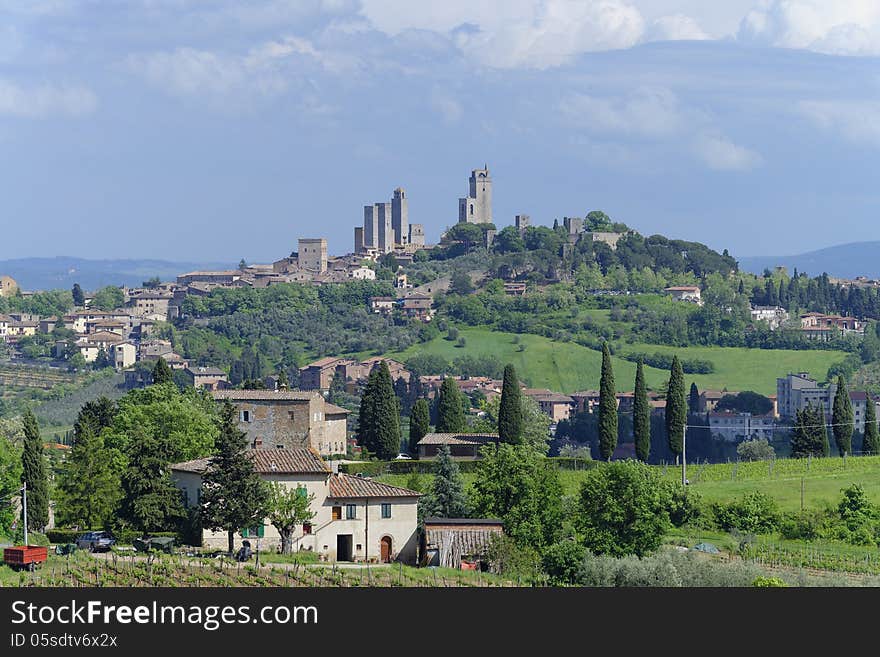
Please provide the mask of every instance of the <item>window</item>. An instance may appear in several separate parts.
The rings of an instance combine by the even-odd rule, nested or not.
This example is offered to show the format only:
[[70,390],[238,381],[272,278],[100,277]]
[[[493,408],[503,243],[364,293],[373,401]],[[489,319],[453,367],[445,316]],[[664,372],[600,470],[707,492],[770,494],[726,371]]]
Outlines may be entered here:
[[352,504],[346,504],[346,519],[350,520],[351,519],[356,519],[356,505]]
[[306,498],[308,495],[308,491],[306,487],[304,486],[298,486],[296,491],[297,497],[302,498]]
[[306,522],[308,523],[304,523],[302,527],[304,535],[308,535],[312,533],[312,527],[311,523]]
[[189,501],[187,487],[186,489],[185,487],[181,489],[182,503],[184,508],[188,508],[189,506]]
[[291,422],[294,418],[294,411],[288,411],[288,417]]
[[240,534],[245,538],[262,538],[264,535],[264,527],[262,524],[257,526],[243,529]]
[[250,422],[250,414],[248,410],[242,410],[240,413],[240,421],[245,422]]
[[341,518],[341,506],[334,506],[332,507],[331,518],[333,520],[340,520]]
[[391,518],[391,503],[381,503],[381,516],[383,519],[387,519]]

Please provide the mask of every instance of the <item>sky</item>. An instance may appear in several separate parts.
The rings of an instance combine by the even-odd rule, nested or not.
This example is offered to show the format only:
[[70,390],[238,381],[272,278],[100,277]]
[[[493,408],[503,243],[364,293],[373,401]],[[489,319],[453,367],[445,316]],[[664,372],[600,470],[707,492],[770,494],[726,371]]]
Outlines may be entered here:
[[469,171],[487,164],[492,172],[495,222],[501,229],[522,212],[541,225],[598,209],[642,232],[704,242],[737,256],[791,254],[846,242],[880,239],[880,0],[724,0],[449,0],[431,4],[399,0],[131,0],[120,4],[93,0],[0,0],[0,259],[40,256],[270,262],[295,250],[298,237],[328,237],[330,253],[349,253],[365,204],[390,200],[394,187],[406,188],[411,222],[424,224],[429,242],[457,220],[457,198],[466,194]]

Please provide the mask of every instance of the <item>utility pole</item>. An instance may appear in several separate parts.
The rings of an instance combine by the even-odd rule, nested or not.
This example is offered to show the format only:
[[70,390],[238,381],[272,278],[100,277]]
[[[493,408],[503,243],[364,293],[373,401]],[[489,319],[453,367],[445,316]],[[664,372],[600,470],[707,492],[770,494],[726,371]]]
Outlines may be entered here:
[[24,545],[27,546],[28,544],[28,530],[27,507],[27,485],[26,481],[25,481],[21,490],[22,491],[23,517]]
[[683,427],[682,455],[682,485],[685,486],[687,485],[686,471],[686,432],[687,426],[686,423]]

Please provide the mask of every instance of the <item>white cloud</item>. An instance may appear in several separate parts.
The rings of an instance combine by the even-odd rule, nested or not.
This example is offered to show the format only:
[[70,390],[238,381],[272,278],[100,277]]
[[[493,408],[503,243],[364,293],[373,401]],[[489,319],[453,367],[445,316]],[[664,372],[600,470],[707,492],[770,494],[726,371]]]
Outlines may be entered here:
[[811,50],[828,54],[847,55],[880,55],[880,2],[875,0],[765,0],[760,5],[749,12],[741,22],[738,37],[742,41],[771,46]]
[[438,88],[434,88],[431,93],[430,106],[448,123],[456,123],[463,117],[463,109],[460,103],[453,97]]
[[5,115],[30,118],[45,118],[53,116],[81,116],[94,112],[97,106],[97,97],[90,89],[80,86],[43,84],[38,86],[24,87],[11,81],[0,78],[0,116]]
[[752,169],[758,166],[763,162],[759,154],[747,148],[738,145],[723,136],[705,134],[697,138],[694,143],[694,151],[698,158],[712,169],[724,171],[744,171]]
[[572,124],[586,131],[596,134],[615,134],[654,139],[663,139],[679,133],[685,126],[685,119],[677,98],[673,92],[665,88],[642,88],[625,97],[602,97],[583,94],[572,94],[561,103],[559,108],[565,118]]
[[681,14],[663,16],[653,21],[646,35],[646,40],[651,41],[705,40],[710,39],[709,35],[703,30],[694,18]]
[[839,133],[852,142],[859,144],[869,144],[875,146],[880,146],[880,102],[862,101],[803,101],[798,104],[798,111],[816,126],[826,131]]

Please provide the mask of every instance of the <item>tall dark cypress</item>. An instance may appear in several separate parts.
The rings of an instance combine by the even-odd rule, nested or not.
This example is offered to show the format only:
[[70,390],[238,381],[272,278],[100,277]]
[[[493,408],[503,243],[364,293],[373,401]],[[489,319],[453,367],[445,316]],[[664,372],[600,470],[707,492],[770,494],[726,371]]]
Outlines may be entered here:
[[43,532],[49,520],[49,501],[47,471],[44,457],[43,442],[40,436],[38,423],[32,411],[27,410],[23,417],[24,440],[22,456],[22,469],[21,481],[27,485],[27,524],[30,531]]
[[600,455],[604,460],[609,460],[617,446],[618,434],[617,399],[610,351],[607,342],[603,343],[600,383],[600,394],[598,422],[599,444]]
[[498,419],[498,430],[500,441],[504,443],[515,444],[521,444],[523,426],[521,393],[518,378],[513,364],[509,364],[504,367],[503,382]]
[[866,401],[865,428],[862,452],[866,455],[875,455],[880,454],[880,433],[878,429],[875,404],[869,392]]
[[678,456],[682,453],[683,445],[683,433],[687,418],[687,411],[684,376],[680,362],[676,354],[673,359],[667,390],[665,416],[668,444],[672,453]]
[[373,450],[380,460],[389,460],[395,457],[399,452],[401,439],[400,428],[400,406],[396,396],[387,362],[382,361],[377,369],[375,396],[373,409],[375,426],[373,430],[375,448]]
[[418,450],[417,443],[430,431],[430,411],[427,399],[421,398],[416,400],[411,411],[410,421],[409,449],[411,454],[416,454]]
[[840,456],[852,453],[852,436],[854,428],[853,419],[853,409],[845,381],[840,374],[837,381],[837,390],[833,401],[832,416],[833,433]]
[[446,376],[441,386],[439,394],[436,429],[437,433],[456,433],[466,431],[467,427],[462,401],[462,396],[455,379]]
[[642,359],[639,359],[636,373],[633,408],[633,432],[637,458],[642,461],[647,462],[650,454],[651,428],[650,415],[651,411],[644,376]]
[[159,384],[171,382],[173,381],[173,374],[167,362],[160,356],[157,360],[152,372],[153,382],[155,384]]
[[700,394],[695,382],[692,382],[690,388],[688,399],[688,412],[692,415],[699,413],[700,399]]
[[369,375],[361,396],[358,420],[358,443],[361,447],[375,453],[375,416],[376,394],[376,382],[378,374],[378,370],[374,369]]

